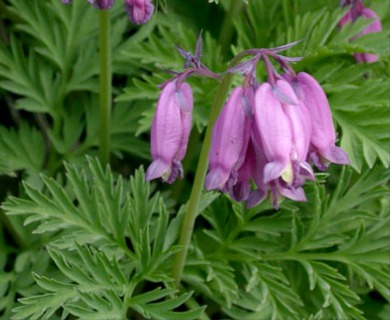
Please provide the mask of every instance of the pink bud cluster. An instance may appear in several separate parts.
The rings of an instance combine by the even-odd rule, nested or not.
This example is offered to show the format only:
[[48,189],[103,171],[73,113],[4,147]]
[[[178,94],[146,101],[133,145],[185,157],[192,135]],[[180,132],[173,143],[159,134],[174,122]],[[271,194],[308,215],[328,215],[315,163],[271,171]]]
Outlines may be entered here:
[[[327,98],[319,83],[310,75],[304,72],[295,74],[289,63],[300,59],[285,57],[277,53],[294,45],[295,43],[272,49],[253,49],[243,52],[243,56],[253,55],[253,58],[230,69],[226,72],[244,74],[244,85],[234,88],[219,116],[214,124],[209,155],[209,169],[205,183],[206,190],[218,190],[228,193],[235,201],[246,201],[248,207],[254,206],[268,196],[276,209],[281,199],[285,197],[298,201],[306,201],[306,196],[302,187],[306,179],[315,180],[312,163],[320,170],[326,170],[330,162],[341,164],[349,164],[349,159],[343,150],[335,145],[336,137],[331,112]],[[207,69],[199,60],[201,43],[199,38],[195,55],[178,48],[179,52],[186,60],[186,70],[181,73],[175,73],[175,77],[162,85],[163,89],[159,99],[151,130],[151,150],[153,161],[146,173],[146,180],[161,178],[169,184],[182,174],[181,160],[184,156],[191,126],[192,96],[190,87],[182,81],[192,73],[214,78],[219,77]],[[268,81],[261,83],[256,80],[256,68],[259,61],[266,65]],[[285,72],[280,76],[269,58],[274,59]]]
[[[152,14],[154,10],[154,6],[151,0],[125,0],[125,8],[130,21],[134,24],[137,25],[145,24],[150,19]],[[86,0],[98,9],[102,10],[106,10],[110,9],[113,5],[115,0]],[[72,0],[62,0],[63,4],[68,4],[72,2]]]
[[[370,9],[366,8],[363,4],[361,0],[343,0],[340,5],[343,7],[349,6],[349,9],[340,21],[339,25],[342,29],[347,23],[352,23],[359,18],[373,21],[359,33],[352,38],[351,41],[370,33],[382,32],[382,25],[380,20],[376,13]],[[356,62],[368,63],[372,63],[378,61],[378,57],[374,54],[366,53],[355,53],[354,56]]]

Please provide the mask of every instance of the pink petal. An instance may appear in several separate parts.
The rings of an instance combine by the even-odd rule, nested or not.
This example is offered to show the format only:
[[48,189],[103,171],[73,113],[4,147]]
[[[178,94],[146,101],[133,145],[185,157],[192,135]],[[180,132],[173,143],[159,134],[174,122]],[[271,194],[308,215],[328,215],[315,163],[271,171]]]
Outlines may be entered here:
[[256,105],[254,114],[256,126],[259,132],[267,162],[279,162],[285,165],[289,162],[289,158],[292,147],[292,135],[289,121],[282,108],[281,102],[274,96],[271,85],[267,83],[263,83],[257,90],[255,98],[255,105]]

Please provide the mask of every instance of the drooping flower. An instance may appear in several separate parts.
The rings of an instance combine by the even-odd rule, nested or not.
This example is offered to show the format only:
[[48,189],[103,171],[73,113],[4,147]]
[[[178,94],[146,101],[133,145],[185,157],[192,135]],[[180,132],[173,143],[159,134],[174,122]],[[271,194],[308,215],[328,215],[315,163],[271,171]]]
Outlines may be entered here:
[[154,5],[153,5],[151,0],[125,0],[125,7],[130,21],[136,25],[140,25],[146,23],[150,18],[154,10]]
[[318,82],[310,75],[304,72],[300,72],[292,82],[293,87],[297,93],[298,97],[306,107],[310,115],[312,123],[312,130],[310,140],[310,144],[309,159],[321,170],[325,170],[330,162],[341,164],[350,164],[349,159],[344,150],[339,147],[335,146],[336,136],[329,104],[325,93]]
[[[351,38],[351,41],[370,33],[382,32],[382,25],[380,20],[377,14],[373,11],[371,9],[365,8],[361,0],[356,0],[354,1],[343,1],[342,6],[352,5],[346,13],[341,19],[339,24],[341,28],[348,23],[353,23],[356,19],[361,18],[369,20],[373,20],[369,25],[365,27],[362,31],[355,36]],[[372,63],[378,61],[377,55],[369,53],[355,53],[354,57],[357,62],[368,63]]]
[[[214,78],[219,78],[218,74],[214,73],[210,70],[200,61],[202,40],[200,35],[196,45],[195,55],[189,52],[185,54],[184,58],[191,60],[191,65],[187,66],[183,72],[168,71],[175,76],[159,86],[163,89],[157,104],[155,115],[153,119],[151,131],[151,152],[153,161],[147,170],[145,179],[149,181],[161,177],[164,182],[171,183],[178,177],[183,177],[183,170],[181,162],[185,155],[191,128],[193,101],[192,91],[189,85],[183,81],[192,75],[197,75]],[[180,48],[178,53],[183,54],[184,49]]]
[[236,181],[237,175],[237,170],[240,168],[244,161],[250,135],[250,126],[252,115],[253,93],[251,89],[245,90],[241,87],[237,87],[233,91],[229,98],[220,115],[216,121],[213,130],[210,150],[209,155],[209,172],[206,178],[206,190],[216,189],[223,190],[225,187],[229,189],[233,187]]
[[290,85],[284,80],[278,80],[275,89],[269,83],[263,83],[257,91],[256,96],[255,121],[260,134],[266,158],[268,162],[264,169],[264,184],[281,177],[288,185],[297,185],[301,175],[313,178],[313,174],[309,165],[305,162],[309,146],[311,130],[311,121],[307,111],[297,98]]
[[[306,178],[314,180],[314,175],[310,166],[306,161],[309,146],[311,131],[311,122],[310,117],[306,109],[303,105],[297,98],[291,86],[284,80],[278,80],[274,88],[268,83],[262,83],[256,93],[255,121],[261,142],[261,146],[264,152],[266,162],[262,173],[257,173],[255,180],[256,184],[261,186],[260,190],[267,186],[271,193],[270,194],[273,204],[277,208],[279,200],[282,196],[290,198],[297,201],[305,201],[306,198],[301,187]],[[255,203],[253,196],[250,203]]]
[[288,169],[288,165],[290,161],[290,155],[292,147],[292,134],[289,121],[285,113],[279,100],[274,96],[272,86],[268,83],[262,83],[256,93],[256,105],[254,115],[256,126],[259,131],[265,155],[268,162],[264,171],[264,183],[266,183],[281,176]]
[[113,5],[114,4],[114,0],[88,0],[91,4],[95,6],[97,9],[104,10],[110,9]]
[[192,91],[190,87],[187,83],[182,83],[178,85],[176,82],[170,82],[164,88],[159,98],[151,129],[151,152],[153,161],[148,168],[146,174],[146,180],[149,181],[153,179],[160,178],[167,183],[171,183],[178,177],[182,177],[183,173],[181,162],[185,155],[191,127],[193,102]]

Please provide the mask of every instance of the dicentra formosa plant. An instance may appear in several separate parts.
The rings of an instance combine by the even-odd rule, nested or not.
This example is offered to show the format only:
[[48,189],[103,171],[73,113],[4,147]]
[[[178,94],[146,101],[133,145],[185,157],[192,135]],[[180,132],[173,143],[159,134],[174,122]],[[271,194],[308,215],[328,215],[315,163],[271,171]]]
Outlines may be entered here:
[[[232,198],[238,201],[246,201],[248,207],[254,206],[269,195],[275,209],[284,197],[297,201],[305,201],[306,197],[302,187],[306,179],[315,179],[311,164],[315,165],[319,170],[326,170],[330,162],[341,164],[349,164],[348,155],[340,148],[335,146],[336,136],[328,100],[319,83],[310,75],[304,72],[296,74],[290,64],[300,59],[282,56],[278,53],[296,44],[295,43],[271,49],[251,49],[240,53],[238,57],[253,56],[250,60],[238,64],[230,68],[225,72],[242,74],[244,78],[243,84],[234,89],[218,118],[213,128],[209,158],[209,171],[205,181],[206,190],[215,189],[229,193]],[[161,85],[162,89],[151,128],[151,150],[153,161],[146,173],[146,180],[160,178],[169,184],[183,175],[181,161],[184,157],[190,132],[193,103],[191,88],[185,81],[188,76],[195,75],[215,78],[219,77],[200,62],[201,40],[199,36],[195,56],[179,47],[179,52],[186,60],[184,73],[176,73],[173,78]],[[256,68],[259,62],[264,62],[267,72],[267,81],[260,83],[256,77]],[[269,59],[274,60],[284,72],[280,75]],[[251,180],[257,187],[251,191]]]

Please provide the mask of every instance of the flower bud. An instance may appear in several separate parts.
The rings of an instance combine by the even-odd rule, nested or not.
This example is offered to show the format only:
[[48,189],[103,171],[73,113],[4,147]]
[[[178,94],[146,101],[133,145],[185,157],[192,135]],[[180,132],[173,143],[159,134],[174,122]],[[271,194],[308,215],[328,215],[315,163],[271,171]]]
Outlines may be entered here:
[[178,86],[173,82],[169,82],[164,88],[158,101],[155,115],[152,123],[151,132],[151,153],[153,161],[146,171],[146,179],[148,181],[161,177],[166,183],[172,183],[178,176],[182,178],[183,172],[181,162],[185,155],[191,127],[193,102],[192,91],[188,84],[183,83]]
[[145,24],[150,18],[152,14],[154,9],[154,5],[152,4],[151,0],[126,0],[125,2],[125,6],[129,19],[133,24],[138,25]]

